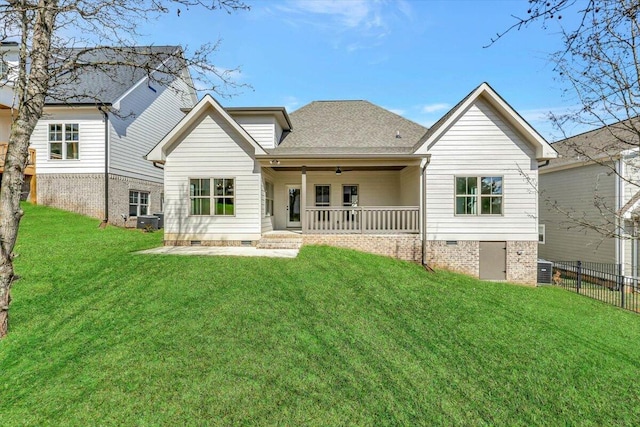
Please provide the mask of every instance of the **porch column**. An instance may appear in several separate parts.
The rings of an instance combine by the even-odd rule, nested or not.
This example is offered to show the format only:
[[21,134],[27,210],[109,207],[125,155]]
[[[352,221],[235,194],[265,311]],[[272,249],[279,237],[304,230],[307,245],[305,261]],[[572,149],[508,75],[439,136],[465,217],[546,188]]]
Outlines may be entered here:
[[303,232],[305,232],[307,228],[306,205],[306,166],[302,166],[301,171],[301,196],[300,194],[301,199],[300,203],[301,213],[301,227]]

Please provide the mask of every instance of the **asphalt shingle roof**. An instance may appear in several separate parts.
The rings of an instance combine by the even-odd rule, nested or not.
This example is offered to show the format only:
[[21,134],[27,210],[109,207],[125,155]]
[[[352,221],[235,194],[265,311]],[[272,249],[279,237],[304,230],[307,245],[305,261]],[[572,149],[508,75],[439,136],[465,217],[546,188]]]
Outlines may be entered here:
[[81,53],[84,49],[70,49],[60,55],[64,57],[78,55],[78,63],[89,64],[74,72],[62,73],[56,76],[53,86],[46,100],[46,104],[78,104],[111,103],[115,101],[136,83],[155,69],[164,61],[172,56],[181,47],[177,46],[138,46],[119,49],[111,47],[92,49],[85,53]]
[[629,120],[623,121],[587,132],[553,143],[552,146],[561,156],[556,159],[550,160],[550,166],[558,166],[588,161],[591,159],[610,156],[615,156],[625,150],[637,147],[640,141],[638,135],[632,129],[640,125],[640,118],[630,119],[636,122],[634,126]]
[[[292,131],[284,134],[280,145],[269,152],[275,154],[411,154],[414,146],[429,129],[367,101],[352,100],[350,101],[315,101],[291,113]],[[400,137],[396,137],[398,131]]]

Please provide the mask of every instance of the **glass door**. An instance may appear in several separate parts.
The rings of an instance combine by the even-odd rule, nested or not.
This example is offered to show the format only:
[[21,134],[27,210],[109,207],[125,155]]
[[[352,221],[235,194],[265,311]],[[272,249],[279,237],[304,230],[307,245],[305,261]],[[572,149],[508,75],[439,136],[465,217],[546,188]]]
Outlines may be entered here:
[[297,228],[301,227],[301,218],[302,208],[301,193],[301,189],[299,185],[288,185],[287,188],[288,197],[287,214],[287,228]]

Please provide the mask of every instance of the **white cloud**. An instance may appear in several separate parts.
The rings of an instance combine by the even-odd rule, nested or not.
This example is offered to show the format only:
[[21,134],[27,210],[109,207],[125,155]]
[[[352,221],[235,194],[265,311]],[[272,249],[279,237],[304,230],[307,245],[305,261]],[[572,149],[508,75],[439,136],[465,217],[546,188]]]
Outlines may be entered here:
[[284,96],[282,103],[283,105],[289,113],[296,109],[300,104],[300,102],[298,98],[294,96],[286,96],[285,98]]
[[450,109],[450,105],[446,103],[433,103],[435,104],[430,104],[422,106],[421,111],[423,113],[427,114],[436,112]]
[[305,14],[327,16],[337,23],[346,28],[371,28],[384,26],[384,22],[380,13],[382,5],[378,2],[366,0],[352,0],[348,2],[341,0],[289,0],[285,6],[277,6],[277,8],[283,11],[300,15]]
[[336,48],[343,48],[350,53],[360,50],[380,46],[391,32],[391,27],[398,22],[400,16],[404,22],[412,12],[410,5],[405,2],[391,2],[383,0],[288,0],[283,4],[271,7],[271,11],[282,21],[295,28],[305,28],[312,27],[328,34],[329,43]]

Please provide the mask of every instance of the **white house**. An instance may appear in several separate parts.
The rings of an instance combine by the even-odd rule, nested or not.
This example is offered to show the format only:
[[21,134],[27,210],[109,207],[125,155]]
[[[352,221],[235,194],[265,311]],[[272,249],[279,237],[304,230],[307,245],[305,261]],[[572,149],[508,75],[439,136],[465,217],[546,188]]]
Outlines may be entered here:
[[638,135],[634,130],[637,125],[637,118],[635,123],[624,121],[577,135],[552,144],[561,156],[540,169],[540,256],[551,261],[582,261],[605,264],[619,264],[623,275],[637,279],[640,275],[640,247],[638,241],[640,218],[640,160],[638,156]]
[[[195,105],[197,99],[189,73],[185,66],[180,77],[167,76],[163,61],[172,61],[180,51],[179,46],[129,47],[138,54],[134,59],[139,62],[137,67],[116,66],[112,65],[86,69],[76,75],[56,77],[58,84],[47,97],[43,116],[33,132],[30,144],[30,163],[26,173],[24,193],[32,202],[60,208],[105,220],[115,224],[135,223],[135,216],[162,211],[163,171],[144,159],[145,154],[185,116],[181,109]],[[17,43],[1,44],[0,80],[0,179],[12,120],[12,107],[15,103],[12,80],[17,60]],[[113,51],[92,51],[86,62],[114,61]]]
[[538,162],[556,157],[556,153],[538,133],[509,106],[490,86],[484,82],[429,129],[365,101],[316,101],[288,115],[284,108],[224,108],[207,94],[147,155],[147,159],[165,169],[165,245],[254,245],[274,248],[288,243],[325,244],[354,248],[464,272],[481,278],[528,283],[536,282],[538,227],[538,205],[536,192],[531,190],[529,181],[537,179]]

